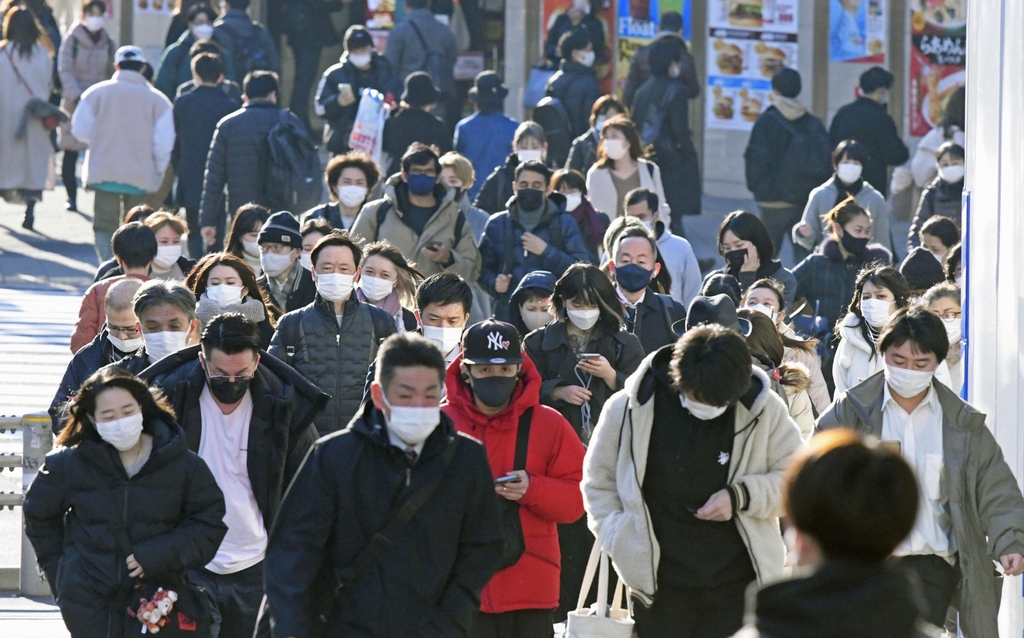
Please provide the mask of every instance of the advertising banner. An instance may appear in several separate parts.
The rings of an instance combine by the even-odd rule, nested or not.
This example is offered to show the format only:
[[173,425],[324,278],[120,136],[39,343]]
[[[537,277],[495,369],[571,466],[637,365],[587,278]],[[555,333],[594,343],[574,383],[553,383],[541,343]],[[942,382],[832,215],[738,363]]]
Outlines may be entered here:
[[708,0],[709,33],[707,55],[708,96],[706,102],[706,128],[749,131],[760,114],[769,106],[768,95],[771,90],[771,79],[779,69],[796,67],[799,53],[797,40],[798,22],[798,0]]
[[944,117],[946,103],[953,92],[966,83],[966,0],[911,0],[911,45],[908,78],[909,82],[910,132],[911,136],[924,136],[931,129],[941,124]]
[[887,30],[887,13],[886,0],[830,0],[830,60],[834,62],[851,62],[884,65],[886,60]]
[[640,48],[647,45],[661,29],[660,20],[661,14],[674,10],[683,16],[684,39],[688,44],[691,40],[691,0],[619,0],[618,5],[615,68],[616,91],[620,96],[625,85],[633,55]]

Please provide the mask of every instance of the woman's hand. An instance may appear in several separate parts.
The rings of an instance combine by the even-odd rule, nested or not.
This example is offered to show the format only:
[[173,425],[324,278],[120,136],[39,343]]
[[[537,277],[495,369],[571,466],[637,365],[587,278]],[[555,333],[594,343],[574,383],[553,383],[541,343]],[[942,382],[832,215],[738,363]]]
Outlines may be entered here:
[[144,577],[144,571],[142,567],[135,558],[134,554],[127,557],[126,562],[129,572],[129,576],[133,578],[139,578]]
[[551,395],[553,399],[575,405],[581,405],[590,399],[593,393],[581,386],[560,386],[551,391]]
[[581,360],[576,366],[584,371],[602,379],[611,390],[615,390],[617,383],[617,374],[608,361],[604,356],[599,355],[594,357],[588,357]]
[[751,243],[749,241],[746,249],[747,253],[744,262],[740,269],[741,272],[756,272],[761,266],[756,247]]
[[798,234],[804,237],[811,237],[813,230],[811,226],[808,223],[804,222],[797,227]]

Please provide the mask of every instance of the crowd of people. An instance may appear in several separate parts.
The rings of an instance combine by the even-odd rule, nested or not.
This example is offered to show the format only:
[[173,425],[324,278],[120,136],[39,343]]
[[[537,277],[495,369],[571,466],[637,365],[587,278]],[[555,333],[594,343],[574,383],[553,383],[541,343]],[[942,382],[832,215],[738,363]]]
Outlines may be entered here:
[[[662,16],[662,33],[636,54],[622,99],[602,94],[593,66],[609,55],[588,1],[577,1],[550,29],[544,53],[557,68],[546,89],[565,121],[515,121],[503,112],[508,89],[495,71],[476,76],[466,118],[453,90],[454,36],[435,1],[411,0],[382,53],[365,26],[351,25],[342,38],[345,52],[314,89],[313,57],[338,35],[285,24],[297,67],[290,109],[281,108],[278,35],[247,16],[248,0],[226,0],[220,12],[200,2],[177,16],[156,72],[139,47],[114,45],[104,28],[106,4],[85,0],[80,21],[61,41],[43,0],[7,1],[0,48],[0,196],[26,204],[24,227],[30,229],[57,144],[69,211],[78,210],[77,167],[93,197],[96,279],[84,294],[70,346],[74,355],[49,409],[57,445],[25,496],[26,531],[72,637],[111,636],[164,628],[215,637],[419,636],[552,637],[555,625],[607,607],[615,582],[628,593],[628,616],[640,638],[858,635],[872,627],[894,637],[931,635],[944,626],[971,638],[994,638],[1002,575],[1024,573],[1024,498],[981,414],[960,398],[963,385],[961,223],[965,116],[962,90],[950,97],[945,121],[910,154],[885,106],[893,76],[877,66],[860,77],[860,97],[839,111],[828,128],[802,105],[800,73],[782,68],[745,151],[746,181],[758,208],[726,215],[715,236],[722,266],[698,261],[683,219],[701,212],[701,178],[687,108],[701,87],[677,12]],[[310,148],[310,96],[324,127],[326,200],[295,211],[302,189],[280,175],[277,151]],[[352,149],[352,132],[367,88],[394,104],[376,156]],[[896,264],[888,194],[923,188],[902,262]],[[605,553],[616,569],[607,591],[590,584]],[[791,243],[795,267],[779,259]]]

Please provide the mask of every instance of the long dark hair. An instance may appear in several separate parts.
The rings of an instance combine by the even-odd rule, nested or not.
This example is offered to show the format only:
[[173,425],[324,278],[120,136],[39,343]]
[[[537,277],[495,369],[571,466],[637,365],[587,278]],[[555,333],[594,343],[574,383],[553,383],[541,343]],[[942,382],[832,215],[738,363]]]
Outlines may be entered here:
[[54,443],[58,446],[71,447],[90,437],[99,438],[95,424],[95,417],[97,398],[102,392],[114,388],[120,388],[128,391],[139,404],[144,418],[143,431],[150,432],[154,420],[176,421],[173,409],[158,389],[148,387],[146,383],[134,375],[123,369],[114,367],[105,367],[96,372],[85,381],[72,400],[68,408],[69,418],[67,425],[61,432]]
[[559,321],[567,321],[566,301],[589,305],[596,305],[601,313],[597,324],[614,334],[623,328],[624,322],[624,312],[611,281],[595,265],[579,262],[569,267],[560,279],[556,282],[552,296],[552,313]]
[[629,144],[629,156],[635,161],[644,158],[646,153],[636,126],[627,115],[617,115],[606,120],[602,128],[602,134],[598,145],[596,167],[614,169],[615,161],[606,156],[604,150],[604,133],[612,128],[622,132]]
[[718,230],[718,245],[720,254],[724,255],[722,248],[725,232],[730,231],[739,239],[751,242],[757,251],[759,260],[762,266],[770,263],[775,253],[775,246],[762,221],[753,213],[746,211],[736,211],[726,216]]
[[[863,290],[866,283],[871,283],[877,287],[888,289],[893,295],[897,309],[902,309],[908,306],[911,294],[910,287],[903,275],[895,267],[884,265],[869,265],[861,270],[855,282],[855,291],[848,310],[858,318],[860,332],[866,343],[873,344],[875,340],[863,316],[860,306],[862,300]],[[836,336],[841,336],[842,321],[836,324]],[[878,353],[872,348],[871,359]]]
[[3,40],[12,44],[14,49],[20,57],[31,57],[35,43],[45,44],[49,42],[48,38],[44,36],[42,28],[31,11],[27,8],[22,6],[14,6],[6,14],[3,24]]
[[239,208],[233,219],[228,235],[225,251],[239,258],[243,258],[244,252],[244,247],[242,243],[242,236],[259,228],[266,222],[270,215],[270,211],[264,207],[254,204],[246,204]]
[[229,267],[236,271],[242,284],[246,289],[249,297],[256,300],[264,307],[265,315],[272,326],[276,328],[276,322],[280,315],[280,311],[274,303],[266,298],[263,290],[258,284],[253,270],[244,260],[232,254],[225,252],[206,254],[198,261],[186,279],[184,283],[194,294],[197,300],[206,291],[208,278],[212,269],[221,265]]
[[953,135],[953,127],[959,128],[962,131],[966,132],[966,87],[958,87],[949,97],[947,101],[942,124],[945,139],[952,139]]

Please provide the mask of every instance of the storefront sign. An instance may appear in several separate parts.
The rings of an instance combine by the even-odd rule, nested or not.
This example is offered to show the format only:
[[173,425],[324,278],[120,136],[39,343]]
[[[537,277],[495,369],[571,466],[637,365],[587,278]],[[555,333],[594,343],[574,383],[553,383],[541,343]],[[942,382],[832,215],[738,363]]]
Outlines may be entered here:
[[911,46],[908,77],[909,81],[910,130],[911,136],[922,136],[943,122],[946,103],[953,92],[966,83],[966,0],[911,0]]
[[638,49],[649,44],[661,29],[660,20],[661,14],[674,10],[683,16],[684,39],[688,44],[691,39],[691,0],[619,0],[618,5],[615,70],[616,88],[620,96],[624,88],[633,56]]
[[830,60],[834,62],[851,62],[884,65],[886,60],[887,36],[887,11],[886,0],[829,0],[830,8]]

